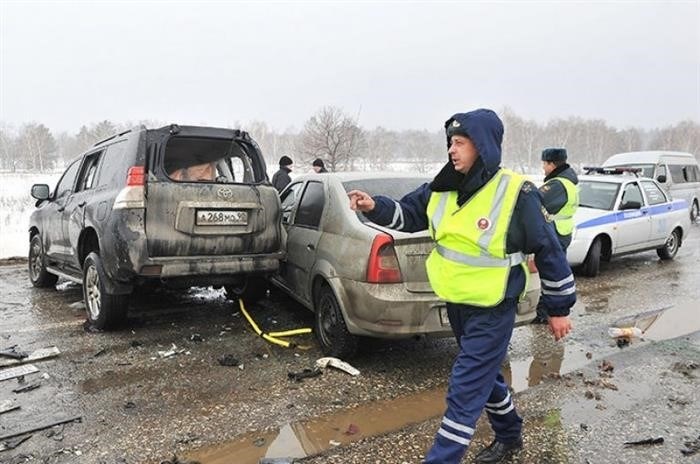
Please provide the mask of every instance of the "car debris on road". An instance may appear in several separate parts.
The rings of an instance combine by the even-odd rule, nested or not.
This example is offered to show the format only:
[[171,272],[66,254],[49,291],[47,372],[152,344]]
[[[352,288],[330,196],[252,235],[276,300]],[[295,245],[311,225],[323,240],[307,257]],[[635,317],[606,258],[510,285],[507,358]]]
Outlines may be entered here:
[[360,375],[360,371],[352,366],[348,363],[341,360],[337,358],[331,357],[324,357],[318,359],[315,363],[317,367],[324,368],[329,366],[344,371],[352,376],[356,376]]

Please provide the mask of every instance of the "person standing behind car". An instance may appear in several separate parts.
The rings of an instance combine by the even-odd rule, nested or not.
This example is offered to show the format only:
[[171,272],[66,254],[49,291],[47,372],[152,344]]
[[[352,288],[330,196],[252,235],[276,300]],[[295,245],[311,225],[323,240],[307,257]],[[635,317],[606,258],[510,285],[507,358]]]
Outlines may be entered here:
[[541,298],[550,315],[550,328],[556,341],[564,337],[572,330],[568,314],[576,299],[573,275],[552,226],[545,221],[539,191],[522,176],[500,166],[503,124],[493,110],[481,109],[472,112],[455,114],[445,124],[448,147],[448,162],[429,184],[424,184],[398,201],[384,196],[372,196],[354,189],[348,193],[351,209],[363,212],[370,221],[401,231],[412,232],[428,229],[436,244],[425,264],[432,290],[446,303],[449,321],[459,347],[449,381],[446,411],[432,446],[423,463],[457,464],[461,461],[472,439],[478,418],[485,408],[496,439],[476,456],[476,463],[497,463],[522,448],[522,420],[516,412],[508,387],[500,371],[512,334],[518,301],[527,287],[528,273],[525,254],[533,253],[541,277],[557,284]]
[[328,172],[326,168],[325,167],[323,160],[319,158],[316,158],[312,163],[312,167],[315,173],[324,173]]
[[[548,148],[543,151],[541,156],[543,169],[545,176],[544,183],[539,190],[542,196],[542,202],[550,221],[553,221],[558,240],[565,253],[571,243],[573,231],[575,226],[573,217],[578,207],[578,179],[577,175],[567,162],[567,151],[563,148]],[[532,322],[536,324],[545,324],[547,320],[546,310],[538,304],[536,317]],[[547,291],[549,286],[547,281],[542,281],[542,291]]]
[[279,163],[279,170],[273,175],[271,183],[275,187],[278,192],[280,192],[291,182],[291,178],[289,174],[292,170],[293,160],[289,157],[285,155],[280,158]]

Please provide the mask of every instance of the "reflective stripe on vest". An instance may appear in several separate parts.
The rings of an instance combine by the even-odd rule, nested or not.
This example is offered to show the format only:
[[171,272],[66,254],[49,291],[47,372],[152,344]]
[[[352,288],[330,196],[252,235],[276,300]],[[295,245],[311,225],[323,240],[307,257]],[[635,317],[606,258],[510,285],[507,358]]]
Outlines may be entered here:
[[567,197],[567,201],[563,207],[555,214],[550,216],[554,223],[557,233],[562,236],[572,235],[574,224],[573,217],[578,207],[579,201],[578,189],[576,185],[568,179],[561,177],[556,177],[547,181],[549,182],[556,179],[564,186]]
[[506,238],[511,219],[524,177],[502,168],[492,179],[461,207],[457,205],[457,191],[432,193],[427,209],[430,233],[437,243],[426,263],[429,280],[434,291],[441,299],[451,302],[488,307],[498,305],[505,296],[511,266],[521,265],[529,278],[524,262],[526,257],[521,253],[506,254]]

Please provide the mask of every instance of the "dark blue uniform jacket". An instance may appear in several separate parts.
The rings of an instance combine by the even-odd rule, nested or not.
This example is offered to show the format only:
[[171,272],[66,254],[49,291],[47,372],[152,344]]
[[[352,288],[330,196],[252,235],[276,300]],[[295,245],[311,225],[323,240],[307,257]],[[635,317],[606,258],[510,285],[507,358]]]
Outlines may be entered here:
[[[479,159],[466,175],[456,172],[450,160],[430,184],[425,184],[397,201],[384,196],[373,196],[376,203],[375,210],[365,214],[369,220],[377,224],[408,232],[422,231],[428,228],[427,205],[432,192],[458,190],[458,204],[463,204],[491,179],[500,167],[502,130],[486,112],[491,110],[479,110],[468,113],[457,114],[446,123],[447,128],[456,120],[459,124],[460,130],[469,136],[479,152]],[[575,286],[571,271],[552,224],[546,221],[540,192],[532,183],[526,182],[521,189],[507,235],[507,253],[520,252],[528,254],[534,253],[543,288],[541,303],[550,316],[566,316],[576,301]],[[514,266],[509,276],[506,297],[517,298],[525,287],[525,276],[521,266]]]

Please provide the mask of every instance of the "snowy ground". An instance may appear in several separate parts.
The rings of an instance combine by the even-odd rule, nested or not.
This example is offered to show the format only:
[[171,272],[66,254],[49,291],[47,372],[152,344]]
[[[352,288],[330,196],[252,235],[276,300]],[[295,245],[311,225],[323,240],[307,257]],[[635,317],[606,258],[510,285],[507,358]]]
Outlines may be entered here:
[[16,256],[26,256],[28,248],[28,230],[29,218],[34,208],[35,201],[30,195],[31,185],[37,183],[46,183],[53,190],[62,172],[40,174],[32,173],[16,173],[0,172],[0,258],[4,258]]

